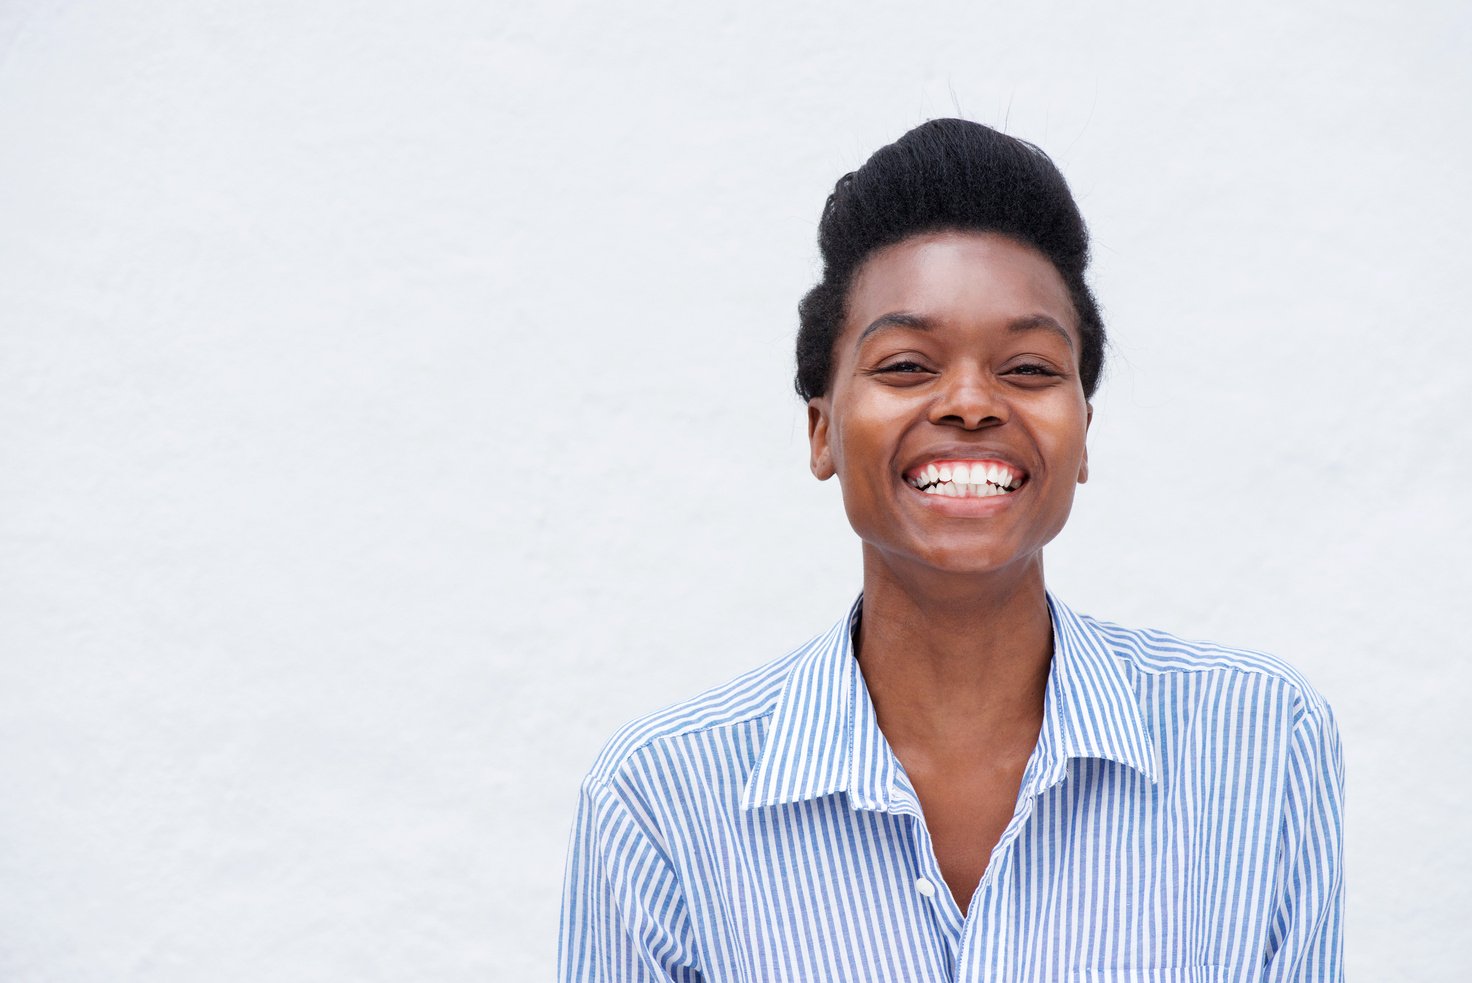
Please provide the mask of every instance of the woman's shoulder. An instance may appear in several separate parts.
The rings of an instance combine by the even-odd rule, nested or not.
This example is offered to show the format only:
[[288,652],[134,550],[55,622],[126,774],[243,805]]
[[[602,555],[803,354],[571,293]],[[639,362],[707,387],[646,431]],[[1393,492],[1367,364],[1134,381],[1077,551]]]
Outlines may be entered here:
[[633,762],[652,747],[716,736],[712,732],[737,730],[754,725],[771,716],[794,665],[811,650],[816,638],[791,651],[682,701],[636,717],[618,728],[603,746],[584,780],[585,785],[605,785],[627,770]]
[[1213,681],[1227,686],[1232,676],[1243,674],[1262,678],[1291,697],[1299,712],[1312,715],[1330,715],[1328,703],[1300,670],[1288,660],[1274,653],[1207,640],[1188,638],[1159,628],[1132,627],[1082,614],[1078,618],[1128,669],[1143,676],[1159,679],[1178,676],[1202,677],[1201,682]]

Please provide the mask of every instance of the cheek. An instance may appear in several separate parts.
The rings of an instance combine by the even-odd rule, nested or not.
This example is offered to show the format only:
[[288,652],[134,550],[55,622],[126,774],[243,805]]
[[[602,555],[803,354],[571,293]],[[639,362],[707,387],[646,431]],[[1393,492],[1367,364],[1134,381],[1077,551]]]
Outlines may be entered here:
[[834,446],[834,465],[846,498],[856,503],[872,500],[882,494],[888,482],[889,453],[877,434],[860,426],[849,425]]
[[1061,417],[1051,429],[1049,438],[1050,450],[1049,455],[1052,459],[1055,467],[1061,471],[1076,472],[1085,459],[1087,429],[1085,416],[1081,413],[1076,415],[1070,413]]
[[839,470],[841,476],[846,472],[863,468],[870,453],[870,438],[863,413],[854,412],[854,407],[845,407],[845,411],[834,419],[832,446],[835,467]]
[[921,411],[912,397],[870,386],[850,389],[836,397],[830,436],[832,462],[847,496],[852,495],[856,501],[891,495],[897,477],[899,446]]

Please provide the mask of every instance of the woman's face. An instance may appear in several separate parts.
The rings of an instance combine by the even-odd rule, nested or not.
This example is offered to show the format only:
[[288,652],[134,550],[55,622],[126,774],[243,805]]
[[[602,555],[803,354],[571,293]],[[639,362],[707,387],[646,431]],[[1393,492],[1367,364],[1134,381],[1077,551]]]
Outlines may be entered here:
[[820,479],[838,475],[849,520],[861,539],[892,569],[918,566],[944,572],[979,574],[1020,568],[1039,559],[1041,548],[1063,528],[1071,508],[1075,486],[1087,478],[1086,432],[1092,416],[1079,380],[1077,318],[1063,280],[1051,262],[1038,251],[998,234],[944,232],[913,237],[876,252],[860,268],[850,288],[847,317],[834,347],[832,378],[826,394],[809,401],[811,468]]

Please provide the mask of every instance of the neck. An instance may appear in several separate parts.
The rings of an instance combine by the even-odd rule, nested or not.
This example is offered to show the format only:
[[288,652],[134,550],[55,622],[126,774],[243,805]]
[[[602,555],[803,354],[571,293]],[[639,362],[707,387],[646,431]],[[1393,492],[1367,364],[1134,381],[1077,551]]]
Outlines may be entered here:
[[1029,558],[1016,569],[972,578],[897,570],[866,547],[864,590],[858,645],[860,666],[884,734],[897,751],[904,746],[923,747],[931,753],[963,755],[975,749],[1018,741],[1030,746],[1041,722],[1045,689],[1052,655],[1052,627],[1045,594],[1040,555]]

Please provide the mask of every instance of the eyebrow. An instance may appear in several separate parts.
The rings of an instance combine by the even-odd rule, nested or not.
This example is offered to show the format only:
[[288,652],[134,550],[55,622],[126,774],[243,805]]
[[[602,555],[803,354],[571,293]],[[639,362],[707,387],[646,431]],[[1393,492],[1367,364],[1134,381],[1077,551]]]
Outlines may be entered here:
[[[923,331],[933,331],[936,323],[925,316],[904,312],[891,312],[880,316],[863,329],[855,343],[856,351],[870,335],[887,328],[906,328]],[[1075,347],[1072,336],[1068,330],[1054,318],[1046,314],[1038,313],[1018,318],[1007,325],[1008,333],[1014,334],[1042,330],[1057,334],[1065,341],[1072,353]]]

